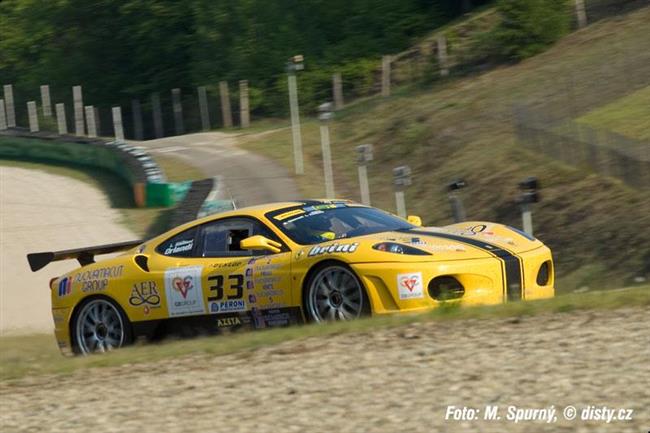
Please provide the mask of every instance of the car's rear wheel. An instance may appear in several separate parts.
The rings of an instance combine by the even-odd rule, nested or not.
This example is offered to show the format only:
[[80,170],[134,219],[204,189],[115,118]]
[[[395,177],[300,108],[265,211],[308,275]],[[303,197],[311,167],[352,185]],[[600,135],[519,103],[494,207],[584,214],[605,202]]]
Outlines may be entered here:
[[110,299],[97,297],[87,300],[80,306],[74,320],[72,329],[74,349],[76,353],[86,354],[109,351],[130,344],[132,340],[131,323],[118,305]]
[[316,322],[352,320],[370,314],[370,305],[365,291],[360,280],[351,269],[341,264],[328,264],[316,270],[309,279],[307,286],[305,303],[308,320]]

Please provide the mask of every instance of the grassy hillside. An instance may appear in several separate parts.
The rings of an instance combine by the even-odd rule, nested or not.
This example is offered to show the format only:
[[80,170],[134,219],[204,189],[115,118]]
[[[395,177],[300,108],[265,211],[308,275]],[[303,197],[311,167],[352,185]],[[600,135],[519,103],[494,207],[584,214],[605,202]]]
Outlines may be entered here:
[[580,117],[578,121],[585,124],[600,128],[604,128],[621,134],[630,137],[650,141],[650,85],[642,89],[625,96],[611,103],[595,109]]
[[[513,103],[522,102],[565,118],[576,118],[646,87],[650,82],[650,43],[645,30],[650,19],[650,7],[626,15],[602,21],[567,37],[547,52],[519,64],[459,80],[439,84],[429,89],[401,87],[388,99],[372,98],[361,101],[338,113],[332,125],[332,141],[337,196],[359,199],[354,147],[363,143],[374,143],[375,159],[369,169],[373,205],[394,210],[391,168],[404,164],[412,166],[414,184],[407,191],[408,212],[421,215],[426,224],[441,225],[451,222],[451,214],[443,186],[456,177],[464,177],[469,185],[464,194],[468,217],[520,225],[516,183],[527,176],[536,175],[542,183],[542,202],[534,207],[535,234],[552,247],[557,261],[560,291],[585,287],[612,287],[640,276],[650,276],[650,231],[638,229],[650,225],[650,202],[648,192],[630,189],[618,181],[558,163],[520,147],[514,135],[512,117]],[[302,126],[307,174],[298,179],[305,196],[324,196],[318,125],[317,121],[308,121]],[[249,138],[244,146],[273,157],[292,167],[290,130],[282,129],[259,138]],[[641,121],[630,116],[629,124]]]

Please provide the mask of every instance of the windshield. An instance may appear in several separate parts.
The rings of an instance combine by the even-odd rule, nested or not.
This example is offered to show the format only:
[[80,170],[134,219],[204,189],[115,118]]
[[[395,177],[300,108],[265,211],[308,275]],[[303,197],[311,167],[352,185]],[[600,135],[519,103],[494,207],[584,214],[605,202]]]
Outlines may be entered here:
[[415,227],[404,220],[378,209],[358,206],[350,206],[346,204],[337,203],[335,204],[323,204],[311,206],[298,206],[291,208],[287,208],[267,213],[266,217],[295,242],[304,245],[314,244],[337,239],[348,238],[381,232],[410,229]]

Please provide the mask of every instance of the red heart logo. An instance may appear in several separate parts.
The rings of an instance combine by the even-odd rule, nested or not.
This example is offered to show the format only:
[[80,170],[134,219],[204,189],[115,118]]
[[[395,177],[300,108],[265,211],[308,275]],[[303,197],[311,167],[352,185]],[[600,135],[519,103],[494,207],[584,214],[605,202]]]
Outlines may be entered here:
[[185,299],[189,290],[192,289],[192,277],[188,276],[184,278],[177,277],[172,280],[172,284],[175,290],[181,293],[184,299]]

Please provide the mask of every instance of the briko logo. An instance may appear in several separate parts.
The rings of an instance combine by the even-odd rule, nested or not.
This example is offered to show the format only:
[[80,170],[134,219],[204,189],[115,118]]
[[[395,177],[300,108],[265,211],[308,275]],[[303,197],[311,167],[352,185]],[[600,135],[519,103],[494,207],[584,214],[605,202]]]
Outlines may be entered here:
[[71,282],[72,282],[71,278],[68,277],[61,279],[58,285],[58,296],[61,297],[68,295],[71,293]]
[[177,277],[172,280],[173,289],[181,294],[184,299],[187,298],[187,294],[193,287],[192,278],[191,276],[187,276],[183,278]]

